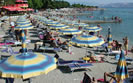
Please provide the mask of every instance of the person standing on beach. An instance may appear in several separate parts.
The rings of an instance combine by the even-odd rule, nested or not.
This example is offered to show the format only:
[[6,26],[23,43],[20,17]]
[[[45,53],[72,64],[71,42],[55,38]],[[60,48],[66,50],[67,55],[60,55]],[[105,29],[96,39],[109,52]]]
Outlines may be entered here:
[[11,27],[12,32],[13,31],[15,26],[15,22],[13,21],[11,21],[10,25]]
[[125,50],[126,54],[125,52],[126,56],[128,53],[128,45],[129,41],[127,35],[124,39],[123,37],[124,48],[125,46]]
[[[100,32],[100,31],[97,31],[97,35],[99,38]],[[98,25],[97,23],[97,27],[102,28],[99,23]]]

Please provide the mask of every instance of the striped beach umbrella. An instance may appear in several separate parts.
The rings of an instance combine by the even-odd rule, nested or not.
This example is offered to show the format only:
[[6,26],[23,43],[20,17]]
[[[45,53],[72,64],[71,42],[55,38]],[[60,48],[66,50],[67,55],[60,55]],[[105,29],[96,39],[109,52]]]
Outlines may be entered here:
[[52,21],[50,22],[46,21],[45,24],[48,25],[56,25],[60,23],[57,21]]
[[74,23],[74,26],[78,26],[85,27],[90,26],[88,24],[82,23]]
[[89,35],[90,36],[86,35],[84,35],[75,37],[72,38],[70,43],[74,44],[72,45],[83,46],[87,46],[92,47],[99,46],[103,44],[104,44],[104,40],[101,38],[99,38],[95,36]]
[[64,22],[68,25],[72,26],[77,22],[75,21],[67,20]]
[[108,48],[112,48],[111,43],[113,42],[111,33],[111,29],[109,27],[108,30],[108,36],[107,40],[108,44]]
[[83,32],[75,28],[66,28],[64,29],[60,29],[59,32],[60,33],[64,35],[70,35],[77,34],[81,34]]
[[96,32],[102,30],[102,28],[95,26],[93,27],[88,27],[84,28],[85,31],[94,32]]
[[28,29],[32,29],[33,27],[29,20],[27,20],[23,15],[21,18],[20,16],[16,22],[16,24],[17,26],[13,29],[17,30]]
[[29,22],[30,24],[30,20],[26,20],[26,17],[25,16],[21,16],[17,18],[19,19],[16,20],[16,24],[23,23],[28,23]]
[[31,77],[40,75],[41,74],[46,74],[50,71],[56,68],[56,59],[52,57],[47,55],[43,55],[38,53],[27,52],[25,41],[26,39],[25,34],[23,28],[22,29],[22,47],[23,53],[19,55],[14,55],[10,57],[9,58],[4,60],[0,62],[0,71],[1,77],[12,78],[21,78],[26,79]]
[[[27,29],[25,30],[33,28],[32,24],[31,26],[30,23],[23,17],[19,17],[21,18],[18,18],[17,23],[18,21],[17,27],[16,25],[15,30],[22,30],[21,36],[22,40],[22,52],[26,52],[27,50],[26,45],[26,41],[25,43],[26,38],[24,30]],[[26,20],[27,21],[27,25],[26,22]]]
[[115,74],[116,79],[117,77],[118,82],[116,83],[121,83],[119,82],[129,77],[127,68],[126,63],[124,52],[125,51],[121,50],[120,56],[117,66]]
[[55,69],[56,67],[56,59],[54,57],[46,55],[43,55],[39,53],[33,53],[29,52],[31,53],[23,53],[18,55],[14,55],[10,57],[7,59],[2,60],[0,63],[0,73],[1,77],[10,78],[20,78],[25,79],[36,76],[43,74],[46,74],[51,71]]
[[69,27],[69,26],[62,24],[58,24],[56,25],[52,25],[51,24],[50,29],[57,29],[55,30],[60,29],[61,29]]

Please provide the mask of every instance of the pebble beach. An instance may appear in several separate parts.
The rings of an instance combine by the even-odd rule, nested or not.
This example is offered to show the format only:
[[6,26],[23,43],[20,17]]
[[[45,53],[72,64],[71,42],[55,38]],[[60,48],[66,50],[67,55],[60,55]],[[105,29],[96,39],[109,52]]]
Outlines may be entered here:
[[[89,69],[83,70],[76,70],[73,72],[67,67],[58,67],[54,70],[49,72],[48,74],[44,74],[31,78],[32,82],[33,83],[81,83],[82,79],[83,79],[84,73],[85,72],[91,77],[96,77],[94,78],[99,79],[104,78],[104,72],[114,72],[116,70],[117,64],[118,61],[114,58],[116,57],[114,56],[105,55],[104,59],[105,61],[101,63],[92,63],[93,67],[92,65]],[[82,57],[86,56],[86,49],[87,51],[87,52],[93,50],[93,48],[80,47],[72,46],[72,54],[68,53],[66,50],[60,51],[62,52],[57,52],[58,56],[59,54],[60,59],[67,60],[81,60]],[[37,35],[37,27],[33,27],[35,28],[29,30],[28,33],[28,38],[31,42],[27,44],[27,48],[33,50],[34,50],[34,45],[39,39]],[[7,36],[7,33],[10,27],[9,20],[7,19],[3,24],[2,28],[5,30],[0,30],[0,35],[4,35]],[[18,79],[16,78],[14,82],[15,83],[29,83],[26,81],[22,81],[22,79],[18,78]],[[39,52],[47,55],[54,56],[55,54],[56,53],[49,52]],[[20,46],[15,46],[13,47],[14,51],[20,51],[18,50],[22,47]],[[133,58],[133,53],[129,52],[130,53],[126,56]],[[0,54],[3,55],[9,55],[9,53],[4,53],[0,51]],[[5,83],[5,80],[1,78],[0,79],[0,83]],[[16,18],[11,18],[12,21],[16,21],[17,18],[15,17]],[[65,38],[61,38],[62,40],[66,40]],[[2,42],[3,40],[3,38],[0,39]],[[1,51],[3,48],[0,49]],[[127,66],[131,66],[131,63],[130,65]],[[32,15],[31,16],[32,18]]]

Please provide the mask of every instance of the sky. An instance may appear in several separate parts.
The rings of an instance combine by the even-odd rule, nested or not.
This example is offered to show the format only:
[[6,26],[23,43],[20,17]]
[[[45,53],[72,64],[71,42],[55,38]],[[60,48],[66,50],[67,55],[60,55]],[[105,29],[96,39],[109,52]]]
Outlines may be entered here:
[[78,3],[88,5],[98,5],[103,4],[116,3],[122,3],[120,2],[125,3],[132,2],[133,4],[133,0],[64,0],[69,2],[72,3]]

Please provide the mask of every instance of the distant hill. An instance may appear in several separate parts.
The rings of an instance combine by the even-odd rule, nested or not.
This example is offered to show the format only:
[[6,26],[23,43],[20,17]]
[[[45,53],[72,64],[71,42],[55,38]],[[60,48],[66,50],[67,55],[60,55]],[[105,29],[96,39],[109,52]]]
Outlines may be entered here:
[[114,8],[121,7],[128,7],[132,8],[133,7],[133,3],[113,3],[104,5],[100,6],[102,7],[116,7]]

